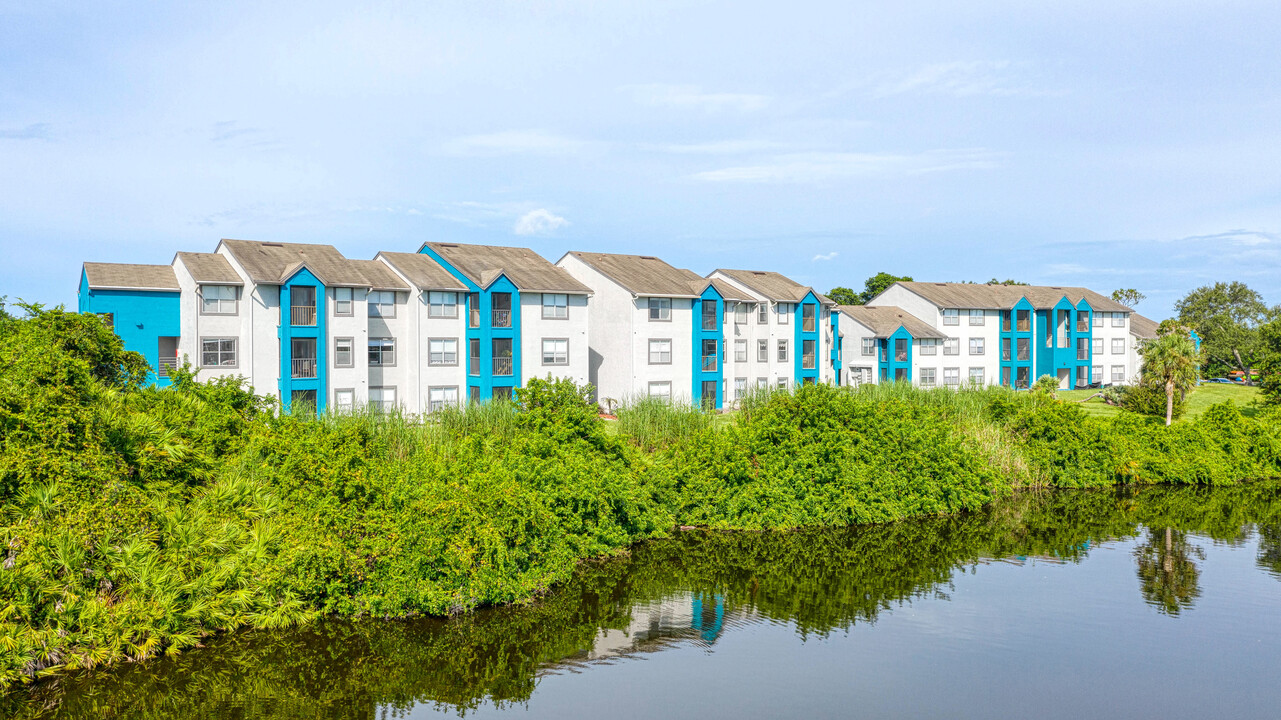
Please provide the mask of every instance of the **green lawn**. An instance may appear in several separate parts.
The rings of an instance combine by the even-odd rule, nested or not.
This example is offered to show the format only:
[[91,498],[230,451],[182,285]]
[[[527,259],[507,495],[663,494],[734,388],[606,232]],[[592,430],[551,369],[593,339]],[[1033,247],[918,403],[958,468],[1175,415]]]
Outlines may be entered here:
[[[1199,415],[1212,405],[1232,399],[1241,409],[1244,415],[1250,416],[1255,413],[1256,407],[1252,405],[1258,395],[1258,387],[1221,384],[1208,384],[1197,387],[1189,397],[1186,417],[1190,419]],[[1094,398],[1080,404],[1088,414],[1104,417],[1112,416],[1119,412],[1118,408],[1104,404],[1100,398]],[[1057,397],[1066,401],[1074,401],[1079,402],[1097,393],[1097,390],[1072,390],[1056,392]]]

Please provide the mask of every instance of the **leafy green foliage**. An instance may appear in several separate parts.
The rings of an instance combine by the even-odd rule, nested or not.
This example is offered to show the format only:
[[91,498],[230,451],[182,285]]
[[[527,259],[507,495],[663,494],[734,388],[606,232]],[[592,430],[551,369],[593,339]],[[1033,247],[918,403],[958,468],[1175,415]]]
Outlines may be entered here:
[[1209,376],[1222,375],[1232,370],[1241,370],[1249,378],[1249,371],[1260,359],[1260,327],[1274,318],[1278,310],[1266,306],[1260,294],[1241,282],[1221,282],[1198,288],[1175,303],[1175,310],[1180,322],[1195,329],[1202,341],[1201,349],[1206,361],[1206,369]]
[[845,287],[835,287],[828,291],[827,296],[834,302],[840,305],[857,305],[862,303],[860,294],[849,288]]
[[859,302],[853,304],[866,304],[896,282],[911,282],[913,279],[909,276],[897,276],[884,272],[880,272],[866,279],[863,292],[860,294]]
[[1146,299],[1146,295],[1136,289],[1130,288],[1115,289],[1111,294],[1111,299],[1132,309]]

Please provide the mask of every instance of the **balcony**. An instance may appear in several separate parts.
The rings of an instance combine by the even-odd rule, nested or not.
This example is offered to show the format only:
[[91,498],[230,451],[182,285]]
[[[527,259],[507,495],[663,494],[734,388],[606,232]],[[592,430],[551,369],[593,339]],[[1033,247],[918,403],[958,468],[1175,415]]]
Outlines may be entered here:
[[169,377],[171,372],[178,366],[178,360],[176,356],[161,356],[158,360],[157,373],[158,377],[163,378]]
[[479,355],[471,355],[469,358],[469,375],[479,377],[481,374],[480,370],[481,358]]
[[306,326],[308,327],[316,325],[316,307],[313,305],[292,305],[290,308],[290,322],[291,326]]
[[492,312],[492,326],[498,328],[511,328],[511,310],[506,310],[494,309]]
[[816,368],[816,358],[814,354],[802,354],[802,368],[808,370],[812,370]]
[[715,372],[718,368],[718,356],[714,355],[706,355],[701,357],[701,366],[703,372]]
[[295,379],[317,378],[317,361],[315,357],[306,357],[304,358],[292,358],[291,377]]
[[509,376],[513,375],[513,359],[510,357],[495,357],[493,360],[493,376]]

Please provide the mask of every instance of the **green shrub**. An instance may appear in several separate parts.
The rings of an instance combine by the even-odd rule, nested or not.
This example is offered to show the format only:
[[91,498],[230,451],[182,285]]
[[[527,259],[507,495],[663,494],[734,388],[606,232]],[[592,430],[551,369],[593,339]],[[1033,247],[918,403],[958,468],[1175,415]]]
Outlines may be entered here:
[[[1121,407],[1131,412],[1142,415],[1165,418],[1167,398],[1164,387],[1152,381],[1142,381],[1137,384],[1126,386],[1120,398]],[[1176,391],[1173,400],[1173,419],[1181,419],[1186,412],[1187,404],[1186,394]]]

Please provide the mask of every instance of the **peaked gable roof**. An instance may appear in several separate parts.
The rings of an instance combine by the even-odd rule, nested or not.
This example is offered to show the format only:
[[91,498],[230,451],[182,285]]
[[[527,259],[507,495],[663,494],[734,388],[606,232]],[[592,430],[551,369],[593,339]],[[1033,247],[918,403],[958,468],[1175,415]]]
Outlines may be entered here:
[[801,285],[779,273],[771,271],[762,271],[719,269],[713,271],[723,274],[772,301],[779,302],[800,302],[812,291],[820,303],[834,306],[834,302],[811,287]]
[[89,289],[113,289],[159,291],[179,291],[180,287],[171,265],[124,264],[116,263],[96,263],[86,262],[82,265]]
[[985,285],[965,283],[940,283],[900,281],[893,284],[904,288],[941,308],[986,309],[1008,310],[1025,297],[1036,309],[1051,309],[1066,297],[1074,306],[1085,298],[1093,310],[1107,312],[1130,312],[1129,308],[1086,288],[1066,286],[1025,286]]
[[347,260],[364,275],[371,289],[378,290],[394,290],[407,291],[411,290],[409,284],[383,263],[376,260]]
[[649,296],[692,298],[700,294],[703,288],[694,286],[694,280],[703,281],[701,285],[706,286],[704,279],[691,271],[677,268],[654,256],[572,251],[566,255],[573,256],[619,285],[636,297]]
[[332,245],[264,242],[228,239],[222,239],[219,246],[225,246],[254,283],[274,285],[283,282],[304,264],[325,285],[369,287],[373,284],[365,275],[360,265],[346,258]]
[[417,289],[424,290],[467,291],[467,287],[429,255],[421,253],[381,252],[376,257],[381,258],[409,280]]
[[243,285],[241,278],[236,272],[226,257],[218,253],[177,252],[175,256],[176,260],[180,261],[197,284]]
[[578,294],[590,294],[591,290],[562,269],[555,266],[529,248],[450,243],[427,242],[423,244],[422,248],[429,248],[470,280],[483,288],[488,286],[501,276],[505,276],[521,291]]
[[1156,338],[1159,325],[1156,321],[1136,313],[1132,312],[1130,316],[1129,330],[1130,334],[1139,338],[1148,339]]
[[853,320],[871,329],[877,338],[888,338],[902,326],[913,338],[947,338],[928,323],[897,306],[862,306],[838,305],[836,309]]

